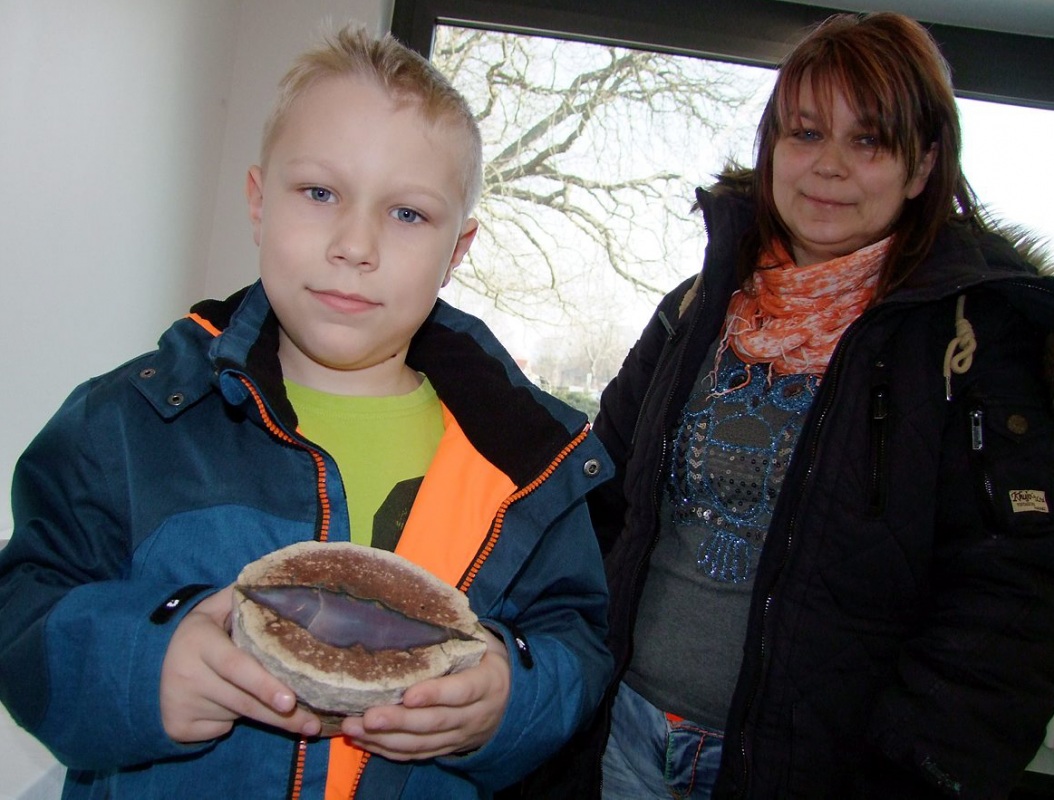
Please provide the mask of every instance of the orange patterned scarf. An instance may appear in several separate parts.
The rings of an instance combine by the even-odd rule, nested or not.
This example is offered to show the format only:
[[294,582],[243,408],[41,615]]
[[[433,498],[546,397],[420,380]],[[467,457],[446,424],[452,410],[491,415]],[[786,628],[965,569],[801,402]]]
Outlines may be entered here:
[[747,364],[768,363],[776,374],[822,374],[842,333],[862,312],[873,299],[880,268],[891,241],[889,237],[848,255],[805,267],[798,267],[780,245],[773,246],[773,263],[763,265],[753,274],[753,292],[735,291],[729,304],[721,350],[728,346]]

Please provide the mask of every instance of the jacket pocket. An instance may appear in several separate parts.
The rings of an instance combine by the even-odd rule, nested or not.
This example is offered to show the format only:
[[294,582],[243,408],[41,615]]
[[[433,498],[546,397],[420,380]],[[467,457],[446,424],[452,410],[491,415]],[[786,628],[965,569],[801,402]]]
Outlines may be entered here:
[[872,387],[871,394],[869,420],[869,456],[868,460],[869,478],[869,512],[874,516],[880,515],[885,510],[888,481],[888,429],[889,403],[888,388],[885,384]]
[[1040,404],[988,396],[972,398],[967,407],[971,472],[976,492],[981,498],[987,521],[995,535],[1034,536],[1052,533],[1051,505],[1054,500],[1054,420],[1048,410]]

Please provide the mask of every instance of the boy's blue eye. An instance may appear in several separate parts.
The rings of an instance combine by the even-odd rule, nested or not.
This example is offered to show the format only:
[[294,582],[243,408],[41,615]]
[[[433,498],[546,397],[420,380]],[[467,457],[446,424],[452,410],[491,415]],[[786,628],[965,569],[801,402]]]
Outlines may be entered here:
[[311,200],[323,203],[331,202],[333,198],[333,194],[330,190],[320,187],[310,187],[305,190]]
[[405,207],[395,208],[392,214],[398,221],[409,223],[414,223],[424,219],[420,213],[413,209]]

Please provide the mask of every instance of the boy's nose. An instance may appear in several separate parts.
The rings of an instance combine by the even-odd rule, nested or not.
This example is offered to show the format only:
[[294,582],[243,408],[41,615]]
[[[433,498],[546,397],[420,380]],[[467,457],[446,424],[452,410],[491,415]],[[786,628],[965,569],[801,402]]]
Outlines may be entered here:
[[375,269],[377,265],[377,232],[369,221],[357,216],[349,215],[335,228],[329,249],[330,260],[338,263],[342,263],[362,269]]

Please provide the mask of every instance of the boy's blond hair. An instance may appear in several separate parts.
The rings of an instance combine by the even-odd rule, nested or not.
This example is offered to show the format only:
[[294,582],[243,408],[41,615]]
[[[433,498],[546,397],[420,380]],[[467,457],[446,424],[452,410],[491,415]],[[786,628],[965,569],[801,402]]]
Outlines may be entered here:
[[465,99],[431,63],[387,33],[379,38],[372,36],[361,26],[350,24],[335,32],[325,35],[318,46],[301,54],[281,80],[277,98],[264,127],[261,146],[261,165],[265,168],[270,153],[296,99],[319,80],[331,77],[357,77],[372,81],[384,88],[397,103],[416,103],[421,113],[433,124],[445,119],[460,124],[466,135],[464,150],[466,155],[464,189],[466,218],[478,200],[482,186],[481,138],[475,118]]

